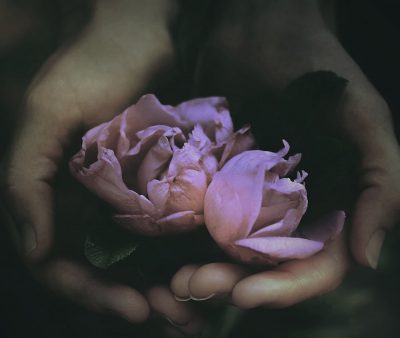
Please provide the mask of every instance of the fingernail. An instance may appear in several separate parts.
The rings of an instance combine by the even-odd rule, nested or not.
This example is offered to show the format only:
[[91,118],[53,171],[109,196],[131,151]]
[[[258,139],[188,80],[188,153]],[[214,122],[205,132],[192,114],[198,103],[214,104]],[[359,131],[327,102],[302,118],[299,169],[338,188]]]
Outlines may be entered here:
[[173,326],[177,328],[179,328],[183,326],[186,326],[189,322],[182,323],[178,323],[169,318],[170,317],[164,316],[165,319]]
[[190,296],[186,298],[181,297],[174,295],[175,299],[180,302],[186,302],[191,300],[192,298]]
[[367,246],[366,251],[366,257],[371,268],[376,269],[378,265],[380,253],[385,237],[385,231],[381,230],[377,230],[371,237]]
[[33,226],[25,222],[22,226],[22,241],[23,249],[25,254],[28,255],[37,247],[36,234],[34,230]]
[[218,293],[212,293],[212,294],[203,298],[197,298],[193,296],[191,296],[191,299],[195,301],[204,301],[212,298]]

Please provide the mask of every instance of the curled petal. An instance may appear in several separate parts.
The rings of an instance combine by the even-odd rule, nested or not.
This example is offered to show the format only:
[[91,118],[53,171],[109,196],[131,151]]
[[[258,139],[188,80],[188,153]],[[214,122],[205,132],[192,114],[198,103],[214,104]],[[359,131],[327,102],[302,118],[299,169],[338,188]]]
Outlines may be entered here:
[[255,144],[255,140],[253,136],[250,132],[250,126],[245,126],[234,133],[227,142],[221,157],[219,164],[220,168],[231,158],[243,152],[251,149]]
[[201,154],[206,154],[210,150],[212,143],[211,141],[205,133],[201,125],[197,124],[194,128],[189,136],[188,144],[189,144],[199,150]]
[[165,212],[170,213],[181,211],[190,210],[199,213],[203,211],[204,205],[204,198],[207,188],[207,177],[204,171],[188,169],[183,171],[175,177],[169,180],[169,195],[167,200]]
[[121,212],[138,213],[142,213],[145,207],[147,212],[154,213],[154,207],[146,198],[127,188],[122,179],[121,167],[112,150],[107,149],[103,149],[99,152],[98,161],[94,163],[87,168],[83,167],[83,156],[80,152],[70,161],[70,169],[72,173],[78,180],[102,199],[109,203],[116,209]]
[[149,198],[155,207],[159,216],[163,215],[166,208],[167,201],[169,197],[170,189],[170,184],[167,179],[159,180],[154,179],[148,183],[147,190]]
[[205,197],[205,219],[207,227],[210,233],[218,243],[224,245],[228,244],[237,239],[247,237],[258,216],[261,207],[262,197],[262,190],[265,173],[265,155],[263,151],[249,151],[240,154],[234,157],[224,165],[221,171],[215,174],[214,178],[210,184]]
[[257,263],[262,263],[264,254],[267,262],[273,261],[276,263],[291,259],[300,259],[308,257],[322,250],[325,243],[301,238],[291,237],[265,237],[261,238],[248,238],[239,240],[235,242],[235,245],[250,250],[239,252],[240,258],[248,262]]
[[168,229],[168,232],[178,233],[187,231],[192,230],[198,226],[204,224],[204,216],[201,214],[197,214],[193,211],[182,211],[180,212],[174,213],[167,216],[158,220],[157,223],[163,228]]
[[152,180],[158,177],[168,163],[173,154],[168,137],[163,136],[158,139],[158,141],[149,151],[145,156],[141,163],[139,167],[137,176],[138,184],[139,188],[142,193],[146,193],[147,189],[147,184]]
[[287,178],[283,178],[271,183],[267,181],[264,182],[262,207],[252,230],[254,236],[254,232],[266,234],[283,236],[290,235],[297,227],[307,208],[308,202],[305,187],[301,183],[294,182]]
[[233,123],[229,113],[226,99],[222,97],[209,97],[207,98],[201,98],[188,101],[182,103],[176,107],[176,113],[183,119],[193,125],[198,124],[202,126],[206,134],[212,141],[216,141],[218,143],[226,141],[229,138],[233,131]]
[[170,106],[162,105],[158,99],[152,94],[148,94],[142,96],[135,105],[132,105],[123,112],[126,116],[126,124],[125,133],[128,138],[132,138],[139,131],[154,125],[162,125],[187,129],[190,125],[178,114],[176,114],[174,109]]
[[[283,218],[279,218],[276,222],[267,226],[256,228],[258,227],[254,227],[254,232],[248,237],[254,238],[258,237],[279,236],[290,236],[296,229],[299,223],[299,211],[294,208],[293,209],[285,210]],[[264,212],[268,215],[265,217],[271,217],[267,214],[270,212],[273,213],[272,208],[262,208],[262,212]]]
[[198,170],[202,167],[200,163],[202,156],[199,150],[189,144],[185,144],[183,148],[175,151],[171,160],[168,170],[168,176],[172,177],[173,176],[177,176],[182,170],[191,169]]
[[335,211],[323,216],[313,223],[301,227],[299,233],[303,236],[310,239],[324,242],[328,241],[333,240],[340,234],[343,228],[345,221],[346,217],[344,211]]

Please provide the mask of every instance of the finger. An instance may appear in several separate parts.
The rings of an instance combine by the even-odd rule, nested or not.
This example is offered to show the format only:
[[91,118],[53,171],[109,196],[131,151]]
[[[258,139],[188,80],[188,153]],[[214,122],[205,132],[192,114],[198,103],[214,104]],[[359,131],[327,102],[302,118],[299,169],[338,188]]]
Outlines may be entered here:
[[167,287],[161,286],[151,288],[147,294],[147,298],[152,309],[163,317],[174,327],[183,333],[191,335],[199,333],[203,325],[203,321],[199,315],[195,313],[192,307],[189,303],[181,302],[177,301],[171,291]]
[[234,304],[241,308],[245,309],[252,308],[263,305],[280,308],[289,306],[315,296],[321,295],[330,291],[337,287],[343,279],[347,270],[348,263],[346,246],[342,235],[339,239],[329,245],[321,252],[306,259],[288,262],[281,265],[275,269],[250,276],[237,283],[232,292],[232,299]]
[[144,321],[149,316],[149,306],[145,298],[135,290],[125,285],[111,284],[96,277],[93,271],[72,262],[59,260],[51,262],[42,269],[39,278],[52,289],[62,294],[72,301],[83,305],[92,310],[100,312],[110,313],[114,314],[131,322],[135,323]]
[[49,183],[55,175],[58,161],[62,155],[62,146],[69,132],[68,122],[60,123],[53,118],[41,118],[37,111],[33,110],[34,114],[30,115],[20,130],[12,148],[7,170],[5,191],[7,204],[19,231],[20,239],[20,247],[25,255],[33,260],[41,258],[48,252],[51,246],[53,237],[53,229],[52,225],[53,219],[52,211],[53,207],[53,192]]
[[191,299],[189,288],[189,283],[190,279],[194,272],[198,269],[198,265],[186,265],[179,270],[172,278],[170,287],[177,300],[182,301],[187,301]]
[[194,272],[189,281],[189,290],[192,300],[206,300],[215,297],[221,297],[230,294],[236,283],[245,277],[248,273],[244,268],[238,265],[226,263],[211,263],[201,267]]
[[[400,208],[400,202],[399,197],[400,189],[396,192],[392,192],[386,188],[382,188],[378,186],[373,186],[363,191],[357,200],[352,219],[351,240],[351,247],[353,255],[357,262],[375,269],[377,267],[381,250],[385,237],[386,231],[393,227],[396,222],[399,218],[398,212]],[[388,186],[393,187],[397,182],[393,182]]]

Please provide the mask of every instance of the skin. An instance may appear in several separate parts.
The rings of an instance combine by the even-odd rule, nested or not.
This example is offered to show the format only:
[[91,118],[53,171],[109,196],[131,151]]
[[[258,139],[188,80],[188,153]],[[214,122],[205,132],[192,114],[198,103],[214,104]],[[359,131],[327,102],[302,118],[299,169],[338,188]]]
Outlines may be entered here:
[[358,184],[359,190],[354,207],[346,225],[349,230],[348,239],[344,234],[324,248],[321,252],[307,259],[287,262],[272,270],[251,274],[241,264],[212,263],[201,266],[187,266],[179,270],[172,280],[171,289],[181,300],[196,299],[225,298],[241,308],[252,308],[262,305],[273,307],[285,307],[328,292],[336,288],[344,278],[351,259],[350,252],[355,261],[362,265],[376,268],[379,260],[379,255],[386,232],[399,220],[400,202],[400,151],[393,129],[390,110],[385,102],[357,65],[342,47],[335,33],[334,24],[334,2],[309,0],[301,1],[286,0],[276,1],[233,1],[227,1],[221,17],[211,34],[200,56],[197,72],[197,89],[200,94],[207,95],[213,92],[239,101],[259,88],[267,88],[278,93],[291,81],[307,72],[319,70],[332,70],[349,81],[340,110],[334,122],[355,146],[360,156]]
[[[262,85],[279,91],[293,79],[306,72],[322,69],[329,69],[350,80],[339,119],[339,126],[357,146],[361,156],[360,192],[349,225],[351,232],[349,240],[343,236],[329,245],[320,253],[308,259],[281,264],[277,269],[252,275],[241,264],[212,263],[201,266],[187,266],[178,271],[171,282],[170,290],[162,286],[151,289],[144,296],[126,284],[105,280],[71,254],[76,247],[63,248],[56,236],[74,232],[84,220],[75,221],[76,212],[86,195],[74,195],[76,187],[60,183],[60,163],[75,131],[88,129],[111,118],[136,99],[159,71],[174,67],[174,53],[166,24],[176,10],[175,2],[167,0],[146,1],[146,8],[141,1],[99,1],[94,1],[94,14],[88,25],[78,38],[61,48],[44,66],[33,82],[27,94],[25,114],[11,150],[7,168],[6,189],[18,245],[34,274],[52,289],[94,310],[114,313],[135,323],[147,319],[151,309],[163,317],[167,317],[180,327],[180,332],[187,333],[200,322],[187,302],[183,305],[172,298],[173,294],[182,299],[218,297],[227,298],[242,309],[264,305],[279,307],[287,306],[330,291],[341,283],[349,264],[349,246],[356,261],[364,265],[376,267],[383,233],[397,221],[400,204],[400,158],[387,105],[344,49],[332,31],[330,6],[322,7],[317,1],[305,0],[301,2],[292,0],[270,1],[227,1],[225,10],[202,52],[198,67],[197,87],[200,93],[205,93],[205,88],[230,96],[240,93],[244,96]],[[59,215],[60,195],[69,208]],[[252,81],[242,81],[244,72]],[[290,53],[285,47],[285,43],[290,46]]]
[[[82,250],[82,237],[78,230],[86,225],[84,214],[91,214],[92,200],[70,177],[67,168],[65,151],[74,140],[74,133],[91,128],[113,117],[143,94],[149,83],[174,69],[175,55],[167,26],[177,13],[178,8],[174,0],[150,0],[144,6],[142,1],[93,1],[93,15],[84,30],[77,37],[60,48],[44,65],[33,81],[26,95],[25,111],[9,155],[5,191],[17,245],[33,274],[43,283],[56,292],[95,311],[112,313],[134,323],[141,322],[148,318],[151,311],[173,322],[181,323],[183,311],[187,315],[181,333],[196,332],[198,319],[189,305],[177,302],[170,291],[164,287],[163,296],[169,299],[168,308],[160,308],[152,295],[158,292],[160,287],[148,290],[148,295],[143,295],[123,281],[110,280],[100,276],[75,253]],[[171,325],[165,321],[165,327]]]

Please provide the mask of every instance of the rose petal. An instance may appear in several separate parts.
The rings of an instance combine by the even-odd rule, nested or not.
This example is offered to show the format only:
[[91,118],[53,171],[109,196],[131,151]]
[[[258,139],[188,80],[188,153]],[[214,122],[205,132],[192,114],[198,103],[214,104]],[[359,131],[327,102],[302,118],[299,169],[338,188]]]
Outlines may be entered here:
[[[279,218],[281,219],[275,223],[262,227],[261,227],[256,231],[252,233],[249,237],[253,238],[257,237],[280,236],[290,236],[296,229],[299,223],[299,211],[296,209],[286,209],[283,218]],[[262,208],[262,209],[267,209],[266,213],[268,214],[270,208]],[[258,228],[255,227],[254,226],[253,230]]]
[[155,207],[160,218],[163,215],[166,208],[166,204],[169,196],[170,184],[166,178],[161,180],[154,179],[148,183],[147,190],[148,195],[150,200]]
[[121,167],[112,150],[106,149],[101,149],[98,156],[98,161],[94,163],[88,168],[83,167],[82,158],[82,154],[78,153],[70,162],[70,168],[71,172],[78,180],[102,199],[109,203],[120,212],[133,213],[142,213],[144,207],[147,213],[154,213],[154,207],[146,198],[142,197],[135,192],[127,188],[122,179]]
[[227,142],[220,160],[219,165],[220,168],[231,158],[238,154],[250,149],[255,145],[255,140],[253,136],[250,132],[250,126],[245,126],[234,133]]
[[195,228],[200,225],[204,224],[204,218],[203,214],[197,214],[192,211],[182,211],[167,216],[158,220],[157,223],[163,227],[164,229],[168,229],[168,232],[172,232],[176,233],[191,230]]
[[162,125],[187,129],[190,125],[178,114],[170,106],[162,105],[158,99],[153,94],[148,94],[141,97],[136,104],[131,106],[125,110],[123,114],[126,115],[126,124],[125,133],[129,139],[135,135],[139,131],[154,125]]
[[135,146],[126,153],[125,156],[119,159],[122,169],[124,181],[128,187],[135,189],[138,188],[137,171],[143,159],[149,151],[158,141],[163,135],[172,137],[173,138],[184,138],[182,131],[178,128],[173,128],[166,126],[160,126],[156,125],[148,128],[137,133],[138,141]]
[[266,163],[266,157],[264,151],[247,151],[236,156],[227,162],[220,172],[216,173],[207,191],[205,198],[205,219],[207,227],[210,233],[217,242],[223,245],[228,244],[237,239],[247,237],[258,216],[261,207],[262,197],[262,188],[264,179]]
[[308,204],[306,192],[304,185],[296,182],[292,182],[290,179],[284,178],[271,183],[267,181],[264,182],[263,201],[263,205],[253,228],[251,232],[260,232],[266,235],[270,233],[275,235],[284,236],[288,236],[295,230],[306,210]]
[[310,239],[325,242],[330,240],[334,240],[341,232],[343,228],[345,221],[346,217],[344,211],[334,211],[320,218],[315,222],[311,224],[303,226],[299,229],[299,233],[303,236]]
[[195,99],[181,103],[176,108],[176,112],[183,120],[187,121],[192,125],[200,124],[209,138],[218,143],[226,141],[229,138],[233,131],[233,123],[227,108],[227,102],[225,98],[221,97],[210,97],[206,98],[201,98]]
[[116,222],[128,230],[137,233],[148,236],[156,236],[170,234],[175,234],[187,231],[192,230],[202,224],[204,224],[204,219],[203,215],[196,214],[192,211],[182,211],[157,220],[148,215],[114,215],[113,217]]
[[158,141],[149,151],[145,156],[141,163],[139,167],[137,176],[138,184],[140,190],[143,194],[147,194],[147,184],[152,180],[158,177],[165,167],[169,161],[173,154],[168,138],[164,136],[161,136]]
[[183,171],[174,178],[169,180],[169,195],[166,204],[165,213],[171,213],[181,211],[190,210],[199,213],[203,213],[204,207],[204,199],[207,188],[207,177],[203,170],[196,170],[188,169]]
[[173,177],[179,175],[180,171],[188,169],[201,170],[201,165],[200,163],[202,156],[199,150],[189,144],[185,144],[182,149],[177,149],[173,154],[168,170],[168,176]]
[[309,240],[307,239],[291,237],[265,237],[261,238],[248,238],[235,241],[235,245],[244,248],[250,249],[252,251],[240,253],[246,261],[254,261],[257,255],[267,255],[268,259],[272,259],[278,262],[293,259],[300,259],[308,257],[320,251],[324,246],[323,242]]
[[189,144],[199,150],[201,154],[205,154],[209,152],[210,149],[212,144],[211,141],[205,133],[201,125],[197,124],[194,128],[189,136],[188,143]]

